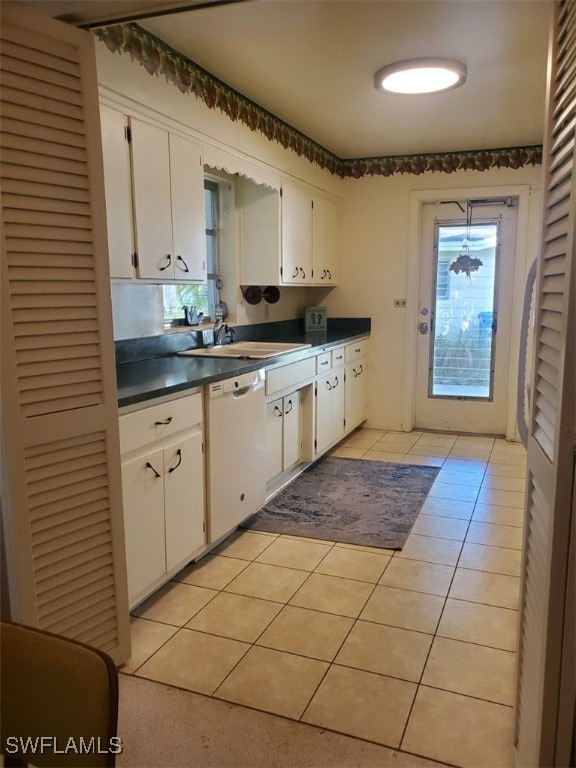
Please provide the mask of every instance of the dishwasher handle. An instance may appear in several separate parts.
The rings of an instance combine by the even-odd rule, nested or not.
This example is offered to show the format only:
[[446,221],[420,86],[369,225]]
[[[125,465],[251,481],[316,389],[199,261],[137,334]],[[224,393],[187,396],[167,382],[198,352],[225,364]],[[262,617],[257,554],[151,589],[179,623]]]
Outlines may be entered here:
[[231,392],[232,396],[236,399],[243,397],[251,391],[253,387],[250,385],[246,386],[238,389]]

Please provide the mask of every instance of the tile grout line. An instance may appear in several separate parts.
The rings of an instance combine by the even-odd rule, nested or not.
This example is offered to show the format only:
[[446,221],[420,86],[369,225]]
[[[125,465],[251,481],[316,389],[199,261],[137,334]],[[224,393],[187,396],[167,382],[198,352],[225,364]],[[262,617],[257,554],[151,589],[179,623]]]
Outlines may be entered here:
[[[218,698],[216,694],[240,663],[254,647],[266,647],[264,646],[256,646],[256,643],[273,622],[289,604],[289,602],[297,593],[309,580],[314,571],[310,571],[305,579],[283,605],[279,612],[274,616],[250,644],[250,646],[238,661],[234,665],[216,687],[211,695],[213,698]],[[334,548],[335,544],[330,545],[332,546],[327,547],[327,551],[317,565],[321,563],[328,554]],[[278,540],[281,537],[277,537],[274,541]],[[225,698],[221,700],[227,701]],[[273,566],[276,567],[283,567],[281,566]],[[256,562],[254,559],[252,562]],[[266,551],[267,547],[263,552]]]
[[[372,589],[363,604],[348,631],[339,646],[321,679],[311,695],[298,720],[301,722],[309,708],[315,696],[326,677],[333,666],[338,655],[359,620],[360,616],[374,592],[379,583],[379,581],[374,584]],[[392,555],[384,568],[379,578],[380,580],[392,561],[393,557]]]
[[[447,605],[448,597],[452,588],[466,539],[472,521],[473,509],[472,514],[469,520],[464,537],[461,543],[460,551],[456,560],[453,573],[447,590],[442,609],[438,618],[431,643],[423,665],[419,680],[417,684],[414,696],[402,734],[399,744],[401,748],[405,738],[418,694],[422,686],[422,682],[430,656],[438,634],[438,630]],[[481,477],[484,478],[486,470]]]

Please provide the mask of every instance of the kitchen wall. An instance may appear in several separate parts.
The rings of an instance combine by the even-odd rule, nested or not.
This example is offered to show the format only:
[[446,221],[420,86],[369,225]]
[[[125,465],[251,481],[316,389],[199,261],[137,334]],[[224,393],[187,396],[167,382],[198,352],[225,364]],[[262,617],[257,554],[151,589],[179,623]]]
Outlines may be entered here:
[[[234,285],[237,323],[298,317],[305,305],[326,304],[330,316],[368,316],[372,318],[371,369],[367,424],[373,427],[398,430],[410,428],[410,403],[405,402],[410,389],[405,370],[414,353],[412,327],[418,317],[408,316],[408,310],[393,308],[394,298],[406,298],[414,286],[409,286],[411,194],[420,190],[475,190],[472,194],[482,196],[482,189],[526,184],[530,191],[527,214],[527,232],[521,233],[526,243],[520,255],[520,278],[535,256],[539,245],[538,225],[540,213],[541,167],[447,173],[427,173],[340,180],[307,161],[205,105],[190,95],[181,94],[172,84],[149,74],[125,54],[112,54],[103,43],[97,43],[98,76],[104,98],[134,106],[140,105],[148,115],[162,114],[192,129],[197,136],[239,151],[247,156],[340,197],[341,203],[341,257],[338,287],[333,290],[288,288],[281,289],[283,299],[276,305],[261,304],[253,307],[244,303],[238,287]],[[512,338],[517,338],[519,319],[517,315]],[[515,383],[510,381],[510,399],[514,397]]]
[[[410,209],[412,193],[424,190],[478,190],[477,195],[482,197],[482,190],[491,187],[530,185],[530,193],[526,247],[521,257],[520,272],[525,274],[539,247],[540,194],[542,168],[538,167],[518,169],[493,169],[482,172],[477,171],[384,177],[366,177],[356,180],[350,179],[342,182],[341,205],[341,233],[342,253],[338,286],[323,299],[330,315],[364,315],[372,318],[372,333],[370,350],[369,403],[369,425],[378,428],[401,430],[410,428],[402,406],[407,388],[404,378],[404,371],[408,356],[416,354],[408,344],[410,325],[418,322],[418,315],[408,316],[407,309],[393,308],[394,298],[408,298],[411,287],[409,283],[410,237]],[[513,337],[518,333],[519,318],[517,314]]]

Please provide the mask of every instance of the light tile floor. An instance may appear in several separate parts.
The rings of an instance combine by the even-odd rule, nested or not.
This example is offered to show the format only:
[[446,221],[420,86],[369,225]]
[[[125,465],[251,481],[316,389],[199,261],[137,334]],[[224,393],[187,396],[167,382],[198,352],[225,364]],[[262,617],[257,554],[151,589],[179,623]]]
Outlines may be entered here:
[[441,469],[402,552],[254,532],[237,532],[197,564],[190,566],[133,612],[133,658],[122,668],[124,672],[363,739],[404,752],[466,768],[511,766],[515,661],[525,477],[525,449],[500,439],[415,432],[407,434],[360,428],[331,452],[335,456],[436,466]]

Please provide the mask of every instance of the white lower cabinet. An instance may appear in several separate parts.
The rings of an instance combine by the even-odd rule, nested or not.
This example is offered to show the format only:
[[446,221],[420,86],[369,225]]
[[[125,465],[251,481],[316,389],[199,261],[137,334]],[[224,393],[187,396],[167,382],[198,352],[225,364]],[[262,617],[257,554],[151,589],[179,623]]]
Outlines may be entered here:
[[198,393],[161,404],[120,415],[120,432],[122,455],[122,473],[128,588],[130,606],[137,604],[204,548],[206,541],[205,528],[204,471],[202,407],[202,395]]
[[336,369],[316,381],[316,425],[315,448],[316,456],[320,456],[344,434],[344,369]]
[[[164,516],[163,453],[160,449],[122,463],[123,500],[129,601],[132,608],[137,597],[145,593],[147,588],[154,584],[161,575],[166,572]],[[161,475],[158,479],[156,472]]]
[[202,447],[203,437],[200,431],[175,443],[164,450],[164,500],[166,551],[166,570],[170,571],[184,561],[189,555],[202,547],[205,543],[204,524],[204,468]]
[[346,367],[345,388],[345,430],[348,432],[360,425],[366,419],[367,409],[367,359],[366,340],[346,345],[345,352]]
[[301,394],[297,391],[291,394],[268,403],[266,407],[266,478],[268,482],[282,472],[291,468],[300,462],[302,453],[301,426]]

